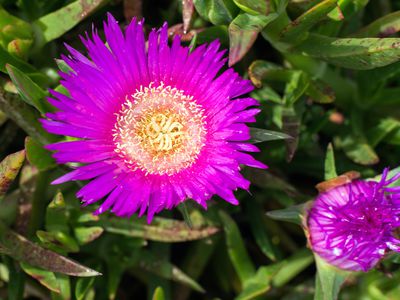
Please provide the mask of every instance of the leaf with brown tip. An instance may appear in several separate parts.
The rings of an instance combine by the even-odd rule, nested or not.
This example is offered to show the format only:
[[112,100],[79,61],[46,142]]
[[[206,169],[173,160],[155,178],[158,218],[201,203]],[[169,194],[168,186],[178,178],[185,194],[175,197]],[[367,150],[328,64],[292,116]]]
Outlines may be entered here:
[[4,195],[7,191],[11,183],[13,182],[22,166],[25,159],[25,151],[24,150],[8,155],[0,164],[0,197]]
[[19,261],[33,265],[31,266],[42,268],[48,271],[61,273],[64,274],[81,277],[97,276],[101,275],[100,273],[52,251],[45,249],[30,241],[21,235],[7,228],[4,224],[0,222],[0,252],[8,255]]

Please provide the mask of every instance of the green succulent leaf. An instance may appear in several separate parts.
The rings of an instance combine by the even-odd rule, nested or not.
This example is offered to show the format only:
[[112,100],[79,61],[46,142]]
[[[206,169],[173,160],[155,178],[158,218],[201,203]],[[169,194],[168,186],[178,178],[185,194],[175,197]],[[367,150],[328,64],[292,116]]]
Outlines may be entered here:
[[333,147],[331,143],[329,143],[327,148],[325,160],[324,165],[324,180],[328,180],[334,178],[338,176],[336,170],[335,160]]
[[254,43],[258,35],[263,29],[266,25],[277,17],[277,14],[274,13],[267,16],[261,15],[253,15],[246,13],[242,13],[237,16],[230,24],[228,29],[229,33],[230,46],[229,49],[229,66],[233,65],[242,59],[244,56],[250,49]]
[[14,180],[18,174],[24,162],[25,158],[25,151],[23,150],[9,155],[1,161],[0,166],[0,197],[3,197],[7,191],[9,187]]
[[223,226],[225,234],[226,243],[230,259],[243,285],[244,283],[255,275],[255,268],[244,245],[244,242],[238,227],[234,221],[226,212],[220,211],[219,215],[222,221]]
[[71,29],[86,17],[92,13],[97,9],[109,1],[110,0],[77,0],[59,9],[40,18],[33,23],[37,36],[36,47],[41,48],[45,44],[59,37]]
[[193,0],[194,5],[197,11],[201,17],[215,25],[225,25],[230,23],[235,17],[239,10],[233,2],[232,0]]
[[7,63],[6,68],[8,73],[11,79],[15,85],[22,99],[27,103],[35,107],[39,111],[43,114],[47,112],[53,111],[54,109],[45,99],[47,93],[41,88],[31,79],[21,71],[15,67]]
[[54,292],[59,293],[61,292],[59,284],[56,277],[54,273],[52,272],[47,271],[40,268],[30,266],[30,265],[25,263],[21,263],[20,265],[25,272],[32,277],[37,280],[44,286],[48,289]]
[[26,155],[29,162],[36,167],[41,171],[45,171],[55,167],[57,165],[56,164],[55,160],[51,157],[51,153],[47,150],[43,148],[43,145],[36,141],[32,138],[28,136],[25,140],[25,145]]
[[284,209],[276,210],[271,211],[267,212],[267,216],[275,220],[291,222],[301,225],[302,221],[303,215],[309,204],[305,203],[306,204],[301,204],[289,207]]
[[234,2],[240,9],[249,14],[256,15],[268,15],[268,14],[271,10],[271,5],[270,0],[233,0]]
[[164,242],[180,242],[201,239],[214,235],[219,231],[219,228],[212,226],[205,226],[203,227],[190,229],[185,222],[169,219],[157,217],[153,219],[152,223],[149,226],[144,220],[140,219],[131,220],[119,218],[100,218],[99,224],[103,227],[105,231],[132,237],[137,237],[149,240]]
[[337,0],[324,0],[319,3],[311,8],[289,24],[289,25],[285,27],[281,34],[282,41],[292,44],[296,44],[307,38],[309,34],[310,29],[323,19],[327,17],[327,14],[333,10],[337,5]]
[[315,259],[317,268],[316,281],[316,289],[315,293],[314,300],[334,300],[338,299],[339,292],[342,285],[349,275],[349,272],[343,271],[331,266],[322,260],[319,256],[315,255]]
[[43,248],[34,243],[17,233],[7,228],[4,224],[0,223],[0,250],[1,252],[10,256],[17,260],[36,267],[42,268],[48,271],[61,273],[73,276],[83,277],[100,275],[101,274],[93,270],[54,252]]
[[346,68],[361,70],[366,70],[375,68],[385,66],[398,61],[400,52],[400,39],[396,38],[388,38],[384,39],[374,38],[332,38],[310,33],[310,36],[301,44],[290,51],[306,54],[313,57],[319,58],[332,64]]

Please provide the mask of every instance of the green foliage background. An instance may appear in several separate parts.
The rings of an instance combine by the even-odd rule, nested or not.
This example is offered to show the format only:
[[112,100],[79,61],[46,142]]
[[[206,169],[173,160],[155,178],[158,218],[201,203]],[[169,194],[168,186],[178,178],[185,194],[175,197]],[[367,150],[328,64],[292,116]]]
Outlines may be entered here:
[[[0,0],[0,154],[4,159],[0,166],[0,299],[241,299],[337,299],[341,283],[340,299],[400,299],[398,254],[389,254],[376,270],[365,273],[347,274],[327,266],[308,250],[304,233],[299,223],[304,204],[316,195],[315,184],[349,170],[359,171],[363,177],[374,177],[386,166],[397,167],[400,154],[400,37],[400,2],[396,0],[153,0],[146,1],[133,0]],[[193,46],[218,38],[229,53],[229,63],[242,75],[251,79],[256,88],[252,96],[260,101],[263,110],[252,130],[252,142],[259,143],[261,151],[258,158],[270,166],[269,170],[244,169],[244,173],[252,182],[251,194],[239,190],[240,206],[233,207],[216,198],[206,212],[190,201],[173,211],[165,211],[149,225],[142,219],[119,219],[107,214],[97,217],[92,216],[93,207],[82,208],[74,195],[82,182],[51,186],[49,182],[69,170],[64,166],[57,166],[42,145],[61,139],[45,132],[38,121],[41,115],[54,109],[45,100],[49,86],[65,93],[59,82],[58,69],[66,70],[67,66],[58,57],[65,52],[64,42],[84,51],[78,37],[94,24],[100,30],[108,10],[118,19],[123,28],[132,16],[145,17],[147,30],[168,21],[172,34],[182,34],[184,42]]]

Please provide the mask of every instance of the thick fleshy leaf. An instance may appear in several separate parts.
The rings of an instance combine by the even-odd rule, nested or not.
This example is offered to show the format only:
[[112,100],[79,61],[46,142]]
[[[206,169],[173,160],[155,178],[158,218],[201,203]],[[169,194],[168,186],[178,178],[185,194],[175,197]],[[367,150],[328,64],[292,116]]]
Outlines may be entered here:
[[275,220],[291,222],[301,225],[302,221],[303,215],[309,204],[305,203],[306,204],[301,204],[293,206],[283,209],[270,211],[266,213],[268,217],[269,217]]
[[[212,257],[218,243],[218,236],[217,236],[206,239],[197,241],[192,244],[190,248],[185,254],[185,258],[182,267],[181,267],[184,272],[193,279],[196,280],[202,275],[209,262]],[[187,286],[178,286],[176,292],[177,298],[176,300],[188,299],[191,291]]]
[[8,189],[10,185],[14,180],[18,174],[20,169],[24,163],[25,157],[25,151],[23,150],[9,155],[1,161],[0,166],[0,197],[4,196]]
[[250,130],[251,138],[250,142],[254,144],[254,143],[258,143],[268,141],[286,139],[292,139],[292,137],[284,133],[259,128],[255,128],[251,127]]
[[48,271],[61,273],[73,276],[84,277],[101,275],[101,274],[72,260],[58,254],[54,252],[41,247],[15,232],[5,227],[6,226],[0,222],[0,250],[1,252],[10,256],[19,261],[32,265],[32,266],[42,268]]
[[234,3],[242,10],[247,13],[255,15],[268,15],[271,9],[271,1],[269,0],[234,0]]
[[14,39],[7,45],[7,49],[9,53],[15,56],[20,58],[25,59],[27,58],[28,52],[31,47],[32,43],[33,45],[33,40],[31,39]]
[[40,47],[50,41],[55,39],[59,37],[71,29],[86,17],[92,13],[102,5],[106,3],[109,0],[78,0],[73,2],[68,5],[40,18],[33,23],[38,29],[36,32],[39,36],[36,47]]
[[[396,119],[389,117],[385,118],[382,118],[377,125],[372,128],[368,131],[366,135],[370,145],[375,148],[382,140],[393,131],[399,128],[400,128],[400,121]],[[400,95],[396,97],[400,98]]]
[[339,144],[343,149],[346,155],[355,162],[364,165],[371,165],[375,164],[379,162],[379,158],[373,148],[363,139],[359,139],[352,136],[347,136],[342,140],[338,141]]
[[290,76],[286,84],[285,90],[284,93],[284,101],[283,99],[284,104],[288,107],[292,107],[297,100],[305,93],[309,85],[309,81],[307,75],[302,71],[292,71],[291,73],[290,71]]
[[191,229],[193,229],[193,225],[186,202],[181,202],[177,207],[180,212],[182,215],[187,226]]
[[157,287],[152,297],[152,300],[165,300],[164,292],[162,288],[161,287]]
[[277,260],[277,254],[276,256],[275,248],[272,243],[271,238],[267,229],[264,222],[263,218],[265,218],[265,214],[261,206],[257,202],[253,202],[246,205],[248,216],[249,221],[252,233],[260,249],[267,257],[273,261]]
[[316,80],[310,80],[307,88],[305,92],[314,102],[325,104],[326,103],[331,103],[335,101],[336,96],[332,88],[328,85],[320,81]]
[[26,75],[21,71],[15,67],[7,63],[6,68],[8,73],[11,79],[15,85],[22,99],[29,104],[33,106],[43,114],[47,112],[53,111],[54,109],[48,102],[45,98],[48,94],[34,82]]
[[204,289],[200,285],[181,270],[177,267],[168,261],[159,259],[153,255],[148,251],[144,252],[140,256],[140,268],[164,278],[178,282],[186,285],[199,292],[204,292]]
[[313,256],[310,250],[306,248],[300,249],[302,250],[297,250],[295,254],[281,262],[277,263],[279,269],[272,278],[272,282],[275,287],[281,287],[288,283],[291,280],[297,276],[301,272],[309,266],[314,261]]
[[43,148],[43,146],[32,138],[28,136],[25,140],[25,145],[26,155],[29,162],[33,165],[39,169],[37,170],[43,171],[48,170],[56,166],[55,160],[51,157],[51,153],[47,150]]
[[202,239],[212,235],[218,232],[219,228],[212,226],[207,226],[199,228],[194,228],[192,229],[188,228],[185,222],[157,217],[153,219],[152,223],[149,226],[143,219],[126,219],[110,217],[103,217],[97,224],[102,226],[106,231],[127,236],[143,238],[143,239],[164,242],[181,242]]
[[76,283],[75,292],[75,296],[77,300],[84,300],[87,293],[93,285],[95,278],[96,277],[87,277],[85,278],[79,278]]
[[[41,125],[39,121],[40,115],[36,110],[25,103],[16,95],[6,93],[0,88],[0,109],[3,111],[17,124],[28,134],[39,142],[43,144],[48,144],[57,141],[59,138],[46,132]],[[0,50],[1,53],[1,47]]]
[[[9,52],[13,54],[21,57],[25,57],[30,45],[32,44],[32,29],[30,24],[8,13],[5,9],[0,6],[0,48],[1,46],[5,49],[8,49]],[[29,45],[26,44],[27,41]]]
[[94,226],[90,227],[75,227],[74,229],[74,233],[77,240],[80,245],[83,245],[88,243],[91,242],[99,237],[100,237],[104,230],[102,227],[97,226]]
[[256,271],[254,266],[245,247],[244,242],[238,227],[234,221],[226,212],[220,211],[219,213],[223,226],[225,234],[226,244],[228,251],[230,259],[242,284],[254,276]]
[[333,147],[331,143],[330,142],[327,148],[324,166],[324,179],[327,180],[334,178],[338,177],[337,176]]
[[6,66],[6,64],[10,64],[25,72],[32,73],[38,72],[36,71],[34,67],[27,63],[21,59],[9,53],[4,49],[0,46],[0,71],[4,73],[7,73]]
[[25,272],[32,277],[37,280],[44,286],[48,289],[54,292],[59,293],[60,293],[60,287],[56,277],[54,273],[52,272],[47,271],[40,268],[30,266],[30,265],[25,263],[21,263],[20,265]]
[[238,9],[232,0],[193,0],[194,5],[197,11],[201,17],[215,25],[220,25],[229,24],[233,20],[237,13]]
[[242,59],[244,56],[250,49],[256,40],[257,36],[268,23],[275,19],[278,15],[274,13],[267,16],[261,15],[253,15],[246,13],[242,13],[237,16],[230,24],[228,29],[229,33],[230,46],[229,49],[229,66],[233,65]]
[[370,24],[360,30],[356,33],[351,36],[356,37],[386,37],[394,34],[400,30],[400,11],[397,11],[390,14],[384,16],[376,20]]
[[49,232],[38,230],[36,234],[40,241],[43,246],[49,249],[57,252],[66,253],[72,252],[73,253],[79,251],[79,246],[77,243],[70,235],[60,231],[54,232]]
[[272,279],[279,269],[280,265],[272,265],[270,266],[263,266],[258,269],[256,274],[253,277],[246,281],[245,285],[242,292],[234,300],[248,300],[257,299],[257,297],[262,295],[269,291],[272,287]]
[[347,272],[338,269],[324,262],[319,256],[315,255],[315,259],[317,268],[315,293],[314,300],[334,300],[338,299],[339,292],[342,285],[347,278],[351,272]]
[[298,43],[307,38],[309,33],[310,29],[327,16],[328,13],[337,6],[337,0],[324,0],[319,3],[311,8],[289,24],[289,25],[285,27],[281,34],[281,38],[284,42],[288,42],[292,45]]
[[398,61],[400,53],[400,38],[387,38],[383,39],[377,38],[332,38],[310,33],[310,36],[300,45],[292,49],[293,52],[299,52],[314,57],[319,58],[335,65],[351,69],[366,70],[375,68],[385,66]]

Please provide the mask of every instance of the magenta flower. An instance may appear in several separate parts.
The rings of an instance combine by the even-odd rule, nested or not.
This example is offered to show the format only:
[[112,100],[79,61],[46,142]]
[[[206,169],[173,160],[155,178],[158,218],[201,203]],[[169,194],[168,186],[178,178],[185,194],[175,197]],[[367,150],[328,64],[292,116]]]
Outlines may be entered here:
[[367,271],[375,266],[384,255],[388,249],[400,252],[400,240],[394,236],[394,230],[400,226],[400,187],[388,187],[395,181],[400,178],[400,173],[387,180],[388,170],[386,167],[379,182],[362,180],[355,180],[321,193],[315,200],[309,212],[307,223],[310,244],[313,251],[329,263],[341,269],[357,271]]
[[207,202],[214,194],[235,205],[239,204],[233,193],[237,188],[248,189],[250,184],[240,173],[241,165],[262,168],[267,167],[245,152],[257,152],[258,148],[249,143],[250,135],[246,122],[255,122],[255,115],[259,112],[257,100],[248,97],[237,98],[253,89],[250,81],[244,80],[230,68],[217,76],[226,61],[223,57],[225,51],[219,51],[219,41],[200,46],[190,53],[190,48],[181,46],[180,37],[175,37],[170,47],[168,43],[167,25],[151,32],[146,45],[142,22],[132,21],[124,34],[113,17],[108,14],[108,22],[104,24],[107,46],[99,37],[96,31],[82,40],[88,51],[89,59],[71,47],[67,46],[71,56],[62,58],[73,71],[62,74],[62,85],[68,89],[70,97],[51,90],[53,97],[48,101],[60,111],[46,114],[47,119],[42,121],[44,128],[51,133],[75,137],[80,140],[56,143],[46,147],[56,152],[54,156],[58,163],[81,163],[76,169],[53,182],[57,184],[73,180],[92,180],[76,194],[86,206],[105,198],[95,214],[110,210],[118,216],[130,216],[136,212],[141,216],[146,212],[149,223],[154,214],[166,208],[171,209],[189,197],[206,208]]

